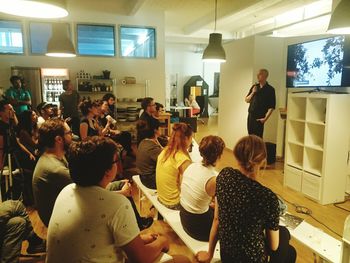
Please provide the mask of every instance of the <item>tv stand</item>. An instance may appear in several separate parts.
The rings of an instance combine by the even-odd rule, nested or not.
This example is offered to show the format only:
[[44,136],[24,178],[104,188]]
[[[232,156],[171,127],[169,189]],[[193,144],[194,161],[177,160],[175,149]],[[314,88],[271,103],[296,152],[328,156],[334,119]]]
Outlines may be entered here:
[[322,89],[319,87],[317,87],[311,90],[298,91],[292,92],[293,94],[304,93],[310,93],[308,94],[315,93],[319,93],[336,94],[348,94],[347,92],[343,92],[330,90]]

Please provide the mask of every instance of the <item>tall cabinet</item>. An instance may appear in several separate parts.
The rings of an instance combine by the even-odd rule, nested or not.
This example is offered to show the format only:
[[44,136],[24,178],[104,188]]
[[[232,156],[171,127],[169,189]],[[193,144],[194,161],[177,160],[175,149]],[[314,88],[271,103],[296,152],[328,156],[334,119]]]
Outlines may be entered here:
[[301,93],[294,94],[290,93],[288,97],[288,110],[285,154],[284,181],[284,185],[302,193],[306,196],[322,204],[326,204],[344,201],[347,170],[349,159],[349,147],[348,142],[350,134],[350,123],[349,119],[350,109],[350,96],[346,94]]

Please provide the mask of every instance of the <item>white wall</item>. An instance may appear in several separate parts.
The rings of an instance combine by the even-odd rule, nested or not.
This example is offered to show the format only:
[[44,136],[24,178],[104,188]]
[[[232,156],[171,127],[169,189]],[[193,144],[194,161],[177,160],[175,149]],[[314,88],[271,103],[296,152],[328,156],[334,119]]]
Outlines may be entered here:
[[252,78],[254,70],[253,62],[254,60],[254,38],[250,37],[245,39],[234,41],[224,45],[227,61],[221,65],[220,85],[219,106],[220,111],[218,121],[219,129],[218,134],[222,137],[226,144],[226,147],[232,149],[238,139],[247,134],[246,122],[248,110],[248,104],[243,100],[252,84]]
[[[234,41],[225,45],[227,60],[221,67],[221,78],[219,102],[220,113],[219,116],[219,135],[223,137],[228,147],[232,149],[238,139],[247,134],[247,117],[249,104],[245,103],[244,99],[248,92],[251,86],[256,80],[256,74],[260,68],[265,68],[269,70],[270,74],[268,81],[275,88],[276,94],[276,109],[284,105],[283,92],[284,87],[282,84],[281,74],[285,71],[282,66],[283,60],[284,40],[257,36],[246,39]],[[277,142],[278,129],[277,129],[279,117],[278,110],[276,110],[265,125],[264,140],[275,143]]]
[[166,87],[170,96],[172,85],[177,79],[177,95],[178,101],[183,101],[183,87],[190,77],[194,75],[198,75],[202,76],[209,86],[209,90],[208,95],[213,94],[214,88],[214,72],[220,72],[220,63],[202,63],[202,52],[198,50],[198,45],[194,44],[166,43],[165,48],[165,60],[166,82],[167,82]]
[[[157,12],[153,11],[151,12],[146,10],[138,12],[135,16],[118,16],[110,13],[98,12],[81,12],[77,9],[71,8],[69,17],[59,21],[68,21],[71,25],[71,29],[75,37],[75,22],[109,24],[116,25],[116,32],[118,35],[118,25],[122,24],[127,25],[151,26],[156,28],[157,44],[157,59],[139,59],[112,57],[113,58],[97,57],[80,57],[65,59],[55,58],[51,58],[43,56],[21,55],[0,55],[0,87],[9,87],[10,66],[42,67],[68,68],[70,72],[70,78],[75,80],[76,72],[82,69],[94,75],[98,75],[102,74],[102,70],[107,69],[111,71],[111,77],[121,79],[127,76],[135,76],[138,83],[145,83],[146,79],[150,81],[149,95],[153,97],[160,102],[165,102],[165,95],[164,40],[164,13],[161,11]],[[25,35],[28,35],[28,20],[24,18],[25,28]],[[28,39],[26,36],[25,43],[26,54],[29,54],[28,49]],[[9,18],[9,16],[0,16],[0,18]],[[118,49],[119,45],[116,37],[116,44]]]
[[194,75],[198,75],[203,76],[203,70],[202,53],[196,53],[196,45],[192,44],[166,43],[165,52],[165,67],[167,82],[167,89],[170,89],[172,84],[174,84],[177,80],[177,101],[184,101],[183,94],[183,88],[184,84],[188,81],[190,77]]

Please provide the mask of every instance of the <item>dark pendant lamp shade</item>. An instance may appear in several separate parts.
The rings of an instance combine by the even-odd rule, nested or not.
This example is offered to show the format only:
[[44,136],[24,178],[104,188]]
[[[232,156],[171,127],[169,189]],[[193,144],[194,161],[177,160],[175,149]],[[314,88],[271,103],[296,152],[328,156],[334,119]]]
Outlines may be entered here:
[[226,56],[225,51],[222,45],[222,34],[218,33],[215,33],[216,32],[217,12],[217,0],[215,0],[215,8],[214,29],[214,33],[210,33],[209,39],[209,43],[205,50],[204,50],[202,58],[203,62],[220,62],[218,63],[226,62]]
[[211,33],[209,39],[209,43],[205,50],[204,49],[202,60],[206,62],[226,62],[226,56],[225,51],[222,45],[222,34],[218,33]]
[[350,34],[350,0],[343,0],[338,3],[338,4],[332,13],[331,18],[327,32],[329,33],[336,34]]
[[46,56],[61,57],[74,57],[76,56],[76,52],[72,42],[68,35],[68,28],[66,24],[60,23],[54,23],[53,26],[52,36],[49,40],[47,47],[47,51]]

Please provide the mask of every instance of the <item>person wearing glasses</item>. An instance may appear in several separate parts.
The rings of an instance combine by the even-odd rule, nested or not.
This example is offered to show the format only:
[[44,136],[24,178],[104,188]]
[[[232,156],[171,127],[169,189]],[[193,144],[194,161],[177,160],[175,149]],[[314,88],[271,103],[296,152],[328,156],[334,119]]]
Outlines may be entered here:
[[51,119],[44,122],[40,128],[38,140],[42,154],[37,163],[34,170],[32,183],[34,199],[38,212],[40,218],[46,227],[48,226],[54,203],[58,194],[64,187],[72,182],[69,174],[68,163],[65,157],[65,153],[72,141],[72,132],[67,124],[63,120],[57,119]]
[[[53,119],[45,122],[39,129],[39,148],[42,148],[43,153],[39,159],[34,171],[32,184],[33,186],[34,201],[38,210],[38,214],[45,226],[48,226],[50,221],[54,204],[58,195],[65,186],[72,183],[72,181],[68,167],[68,162],[65,156],[67,150],[72,142],[72,132],[67,124],[63,120],[57,119]],[[150,217],[141,217],[138,212],[135,204],[131,197],[131,185],[125,181],[118,181],[110,184],[107,188],[111,191],[120,193],[128,197],[135,214],[139,228],[144,229],[150,227],[154,220]]]
[[70,174],[74,183],[67,186],[63,189],[57,198],[48,230],[48,247],[47,262],[114,262],[118,263],[125,262],[125,254],[130,262],[141,263],[149,263],[154,262],[161,252],[169,250],[169,243],[165,237],[157,234],[140,234],[135,217],[130,206],[130,202],[122,195],[113,193],[105,189],[115,178],[117,173],[117,145],[109,138],[95,136],[84,141],[73,143],[68,154]]
[[[139,120],[145,121],[146,122],[149,129],[155,129],[155,127],[159,127],[160,121],[153,116],[155,113],[156,115],[156,104],[153,98],[149,97],[147,97],[142,100],[141,105],[143,112],[139,118]],[[138,132],[137,135],[137,144],[139,144],[144,138],[141,133]]]

